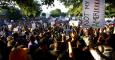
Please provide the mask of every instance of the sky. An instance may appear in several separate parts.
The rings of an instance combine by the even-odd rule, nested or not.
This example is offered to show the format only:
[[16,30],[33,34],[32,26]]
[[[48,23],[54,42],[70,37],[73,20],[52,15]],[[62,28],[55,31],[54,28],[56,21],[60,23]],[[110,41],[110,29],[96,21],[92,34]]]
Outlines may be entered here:
[[47,7],[49,6],[43,5],[42,8],[43,12],[50,14],[50,11],[53,10],[57,9],[57,8],[61,10],[63,12],[67,12],[68,10],[69,9],[65,7],[64,4],[56,0],[54,2],[54,6]]

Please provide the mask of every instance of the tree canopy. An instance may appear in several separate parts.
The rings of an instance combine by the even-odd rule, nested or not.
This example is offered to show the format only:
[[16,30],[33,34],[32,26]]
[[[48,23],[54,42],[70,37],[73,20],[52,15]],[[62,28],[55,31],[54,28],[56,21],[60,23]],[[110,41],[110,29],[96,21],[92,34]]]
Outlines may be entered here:
[[53,10],[50,12],[52,17],[59,17],[61,14],[61,10],[60,9],[57,9]]
[[[7,2],[12,1],[9,3],[13,3],[15,5],[19,6],[20,10],[24,16],[25,15],[27,17],[32,17],[39,16],[42,10],[41,9],[41,5],[53,5],[54,0],[43,0],[37,1],[39,0],[0,0],[3,1],[2,4],[3,5],[2,8],[5,9],[3,8],[8,8],[8,6],[9,8],[8,3],[4,3]],[[82,11],[82,1],[84,0],[57,0],[60,1],[63,3],[64,3],[65,6],[68,7],[72,6],[72,8],[70,8],[68,14],[77,16],[81,15]],[[115,0],[105,0],[107,6],[106,7],[106,13],[105,11],[106,15],[107,16],[115,16]],[[40,1],[42,2],[40,4]]]
[[6,16],[11,20],[17,20],[22,19],[22,15],[21,11],[13,7],[10,7],[9,10],[7,10]]
[[[63,2],[65,6],[70,7],[72,6],[73,7],[69,9],[68,13],[69,15],[80,16],[82,15],[82,1],[84,0],[61,0],[59,1]],[[115,16],[115,0],[105,0],[105,6],[106,4],[105,9],[105,15],[106,17],[110,17]]]
[[46,13],[42,13],[41,15],[45,17],[46,15]]
[[17,5],[21,8],[21,10],[25,16],[26,15],[28,17],[33,16],[34,17],[38,15],[40,15],[41,9],[40,4],[37,3],[39,2],[32,0],[12,0],[15,1]]
[[11,1],[7,0],[3,0],[5,1],[2,1],[1,5],[2,3],[2,7],[6,8],[10,6],[7,4],[11,3],[9,4],[14,4],[13,8],[14,7],[17,6],[21,9],[20,10],[24,16],[25,15],[27,17],[32,17],[39,16],[42,10],[41,9],[41,5],[37,2],[39,1],[31,0],[9,0]]
[[19,9],[12,6],[8,7],[10,6],[5,5],[3,6],[1,6],[0,9],[0,16],[5,16],[7,19],[12,20],[18,20],[22,18],[22,14],[20,10]]
[[67,16],[67,13],[62,12],[61,15],[63,17]]

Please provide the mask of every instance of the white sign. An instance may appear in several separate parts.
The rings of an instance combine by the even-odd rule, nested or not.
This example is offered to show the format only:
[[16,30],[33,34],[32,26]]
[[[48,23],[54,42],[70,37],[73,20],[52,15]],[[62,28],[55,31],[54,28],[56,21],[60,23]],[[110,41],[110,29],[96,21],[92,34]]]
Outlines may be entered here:
[[32,29],[34,30],[36,28],[36,24],[34,23],[32,23]]
[[82,26],[85,27],[90,27],[99,28],[104,26],[105,25],[105,21],[104,17],[105,13],[104,15],[105,11],[105,0],[83,0],[83,13]]
[[90,27],[90,24],[91,22],[89,17],[91,16],[90,13],[90,9],[91,11],[90,6],[91,8],[90,1],[91,0],[83,0],[83,13],[82,26],[85,27]]
[[72,26],[78,26],[79,22],[80,21],[69,21],[69,25]]
[[11,23],[9,26],[8,24],[8,28],[11,29],[12,27]]

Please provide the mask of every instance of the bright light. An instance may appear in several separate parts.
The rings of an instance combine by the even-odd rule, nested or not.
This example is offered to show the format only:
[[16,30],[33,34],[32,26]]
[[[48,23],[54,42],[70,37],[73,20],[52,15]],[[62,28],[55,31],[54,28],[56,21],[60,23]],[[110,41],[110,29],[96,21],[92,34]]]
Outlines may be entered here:
[[42,8],[43,12],[48,13],[49,15],[50,11],[57,9],[59,9],[63,12],[66,12],[70,9],[66,8],[65,8],[64,4],[63,4],[60,2],[56,0],[54,2],[54,6],[50,6],[48,7],[47,5],[43,5]]

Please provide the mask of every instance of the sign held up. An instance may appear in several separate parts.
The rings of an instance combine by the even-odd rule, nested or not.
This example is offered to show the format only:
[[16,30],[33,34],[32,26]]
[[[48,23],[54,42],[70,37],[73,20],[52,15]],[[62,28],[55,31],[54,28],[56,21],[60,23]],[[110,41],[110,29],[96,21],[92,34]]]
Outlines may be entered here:
[[105,0],[83,0],[83,13],[82,26],[85,27],[89,27],[100,28],[104,26],[105,25],[105,21],[104,17],[105,13],[104,15],[105,11]]

